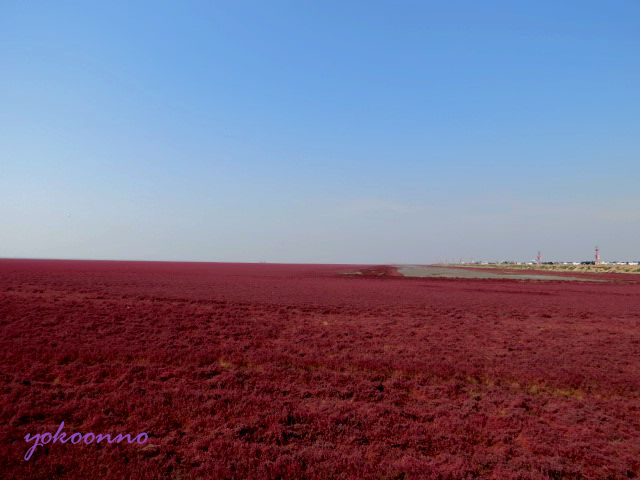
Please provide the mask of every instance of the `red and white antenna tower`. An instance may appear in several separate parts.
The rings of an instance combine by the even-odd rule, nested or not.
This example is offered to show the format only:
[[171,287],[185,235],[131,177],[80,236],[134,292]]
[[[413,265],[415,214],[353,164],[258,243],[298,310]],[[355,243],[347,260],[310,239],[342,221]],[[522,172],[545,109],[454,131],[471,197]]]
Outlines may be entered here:
[[542,255],[540,251],[538,251],[536,258],[537,264],[540,265],[542,260]]
[[597,265],[601,263],[600,249],[597,245],[595,248],[595,264]]

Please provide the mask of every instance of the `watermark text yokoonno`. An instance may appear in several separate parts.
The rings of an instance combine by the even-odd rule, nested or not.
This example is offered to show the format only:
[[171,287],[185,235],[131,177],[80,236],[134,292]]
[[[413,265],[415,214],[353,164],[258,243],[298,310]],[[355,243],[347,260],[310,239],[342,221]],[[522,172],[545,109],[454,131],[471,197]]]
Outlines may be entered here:
[[27,443],[34,441],[34,445],[29,448],[25,454],[24,459],[29,461],[37,446],[45,445],[49,443],[56,443],[58,440],[61,443],[66,443],[70,440],[72,444],[77,444],[83,441],[88,445],[94,442],[99,443],[106,439],[109,444],[114,442],[119,443],[126,438],[129,444],[136,442],[142,445],[148,440],[148,435],[144,432],[140,433],[132,439],[130,434],[119,434],[112,439],[110,434],[100,434],[96,435],[91,432],[85,434],[79,433],[75,433],[67,438],[65,432],[61,432],[64,426],[64,421],[62,421],[57,431],[54,435],[48,432],[34,435],[28,434],[24,437]]

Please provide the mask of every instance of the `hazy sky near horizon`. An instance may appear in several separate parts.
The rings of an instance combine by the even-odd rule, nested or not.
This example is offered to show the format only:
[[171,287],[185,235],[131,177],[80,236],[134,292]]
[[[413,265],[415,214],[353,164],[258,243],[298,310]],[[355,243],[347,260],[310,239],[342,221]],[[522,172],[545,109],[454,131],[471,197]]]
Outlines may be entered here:
[[16,257],[358,263],[416,263],[463,259],[532,259],[540,249],[547,259],[589,259],[598,243],[605,259],[640,259],[640,1],[304,1],[211,2],[35,2],[3,1],[0,11],[0,257]]

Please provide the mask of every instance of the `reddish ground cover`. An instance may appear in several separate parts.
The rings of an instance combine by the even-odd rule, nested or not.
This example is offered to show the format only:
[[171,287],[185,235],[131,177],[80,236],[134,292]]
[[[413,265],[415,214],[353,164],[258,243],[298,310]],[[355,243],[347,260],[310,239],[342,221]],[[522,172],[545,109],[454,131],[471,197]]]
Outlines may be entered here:
[[[369,270],[370,275],[338,275],[354,267],[4,260],[0,262],[0,384],[1,390],[0,477],[5,478],[530,478],[633,478],[640,474],[640,283],[527,282],[504,280],[404,279]],[[62,420],[69,432],[149,433],[147,444],[50,444],[38,447],[30,461],[24,461],[26,433],[53,433]]]

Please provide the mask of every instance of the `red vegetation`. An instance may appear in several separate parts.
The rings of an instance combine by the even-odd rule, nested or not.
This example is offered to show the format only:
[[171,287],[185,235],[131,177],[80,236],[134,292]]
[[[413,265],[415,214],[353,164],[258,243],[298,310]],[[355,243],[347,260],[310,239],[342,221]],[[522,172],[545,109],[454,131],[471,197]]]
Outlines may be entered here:
[[[2,260],[0,264],[0,381],[2,405],[0,423],[0,478],[462,478],[529,479],[558,478],[619,479],[640,476],[640,284],[634,283],[521,282],[506,280],[405,279],[386,275],[338,275],[354,267],[320,266]],[[25,434],[53,432],[63,420],[67,432],[149,433],[147,444],[51,444],[39,447],[27,463]]]

